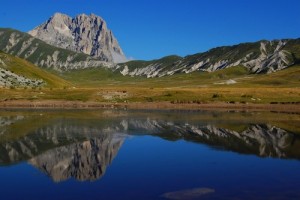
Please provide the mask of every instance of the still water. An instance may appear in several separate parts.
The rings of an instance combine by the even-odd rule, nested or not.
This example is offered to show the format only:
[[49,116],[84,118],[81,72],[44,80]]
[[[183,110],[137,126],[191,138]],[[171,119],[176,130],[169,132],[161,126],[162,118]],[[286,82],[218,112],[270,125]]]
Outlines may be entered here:
[[300,199],[300,114],[262,112],[189,111],[132,111],[110,110],[86,111],[50,111],[0,110],[0,199],[106,199],[241,199]]

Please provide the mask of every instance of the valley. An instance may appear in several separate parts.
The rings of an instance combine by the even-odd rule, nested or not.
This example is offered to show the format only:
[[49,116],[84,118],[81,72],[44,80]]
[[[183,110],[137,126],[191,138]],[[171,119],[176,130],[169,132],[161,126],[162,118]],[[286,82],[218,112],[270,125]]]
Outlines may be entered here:
[[0,100],[2,105],[10,101],[16,102],[21,101],[39,102],[41,101],[68,102],[72,101],[84,104],[92,103],[121,104],[146,103],[156,106],[161,103],[167,103],[176,107],[182,104],[184,108],[186,104],[197,106],[204,106],[207,104],[213,104],[224,103],[230,106],[235,105],[238,107],[248,105],[266,104],[273,105],[277,104],[281,107],[285,104],[289,104],[295,107],[299,107],[300,91],[299,85],[300,83],[300,69],[298,65],[275,73],[257,75],[249,73],[244,68],[240,67],[232,68],[210,73],[206,72],[196,72],[189,74],[181,74],[165,77],[148,79],[140,77],[131,77],[125,76],[103,69],[88,69],[77,71],[57,73],[52,71],[52,76],[57,79],[56,85],[49,80],[49,84],[41,87],[25,87],[21,86],[12,88],[1,88]]
[[[13,106],[18,104],[32,106],[36,103],[47,102],[53,105],[66,105],[72,102],[77,105],[109,105],[121,104],[126,106],[136,104],[147,104],[147,107],[164,107],[159,103],[171,108],[187,107],[192,108],[221,105],[227,107],[255,107],[255,105],[271,105],[275,107],[282,107],[286,105],[299,109],[300,99],[300,39],[263,40],[254,42],[214,48],[209,51],[183,57],[173,55],[150,61],[135,60],[126,62],[125,56],[115,37],[103,19],[93,14],[89,15],[81,14],[73,18],[61,13],[55,13],[49,20],[27,33],[5,28],[0,28],[0,107]],[[133,107],[144,107],[139,105]]]
[[281,1],[201,1],[197,0],[131,1],[58,1],[48,0],[30,1],[1,1],[0,14],[0,199],[11,200],[21,199],[42,200],[104,199],[109,200],[193,200],[204,199],[229,200],[233,199],[254,200],[276,199],[285,200],[300,199],[300,76],[300,39],[299,0]]

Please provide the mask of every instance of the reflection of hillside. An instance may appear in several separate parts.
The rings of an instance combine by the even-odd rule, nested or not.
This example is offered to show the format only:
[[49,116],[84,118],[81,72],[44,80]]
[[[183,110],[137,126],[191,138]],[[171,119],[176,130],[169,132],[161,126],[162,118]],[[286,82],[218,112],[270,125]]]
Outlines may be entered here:
[[44,172],[48,175],[55,181],[62,181],[71,178],[71,177],[81,181],[88,180],[96,180],[100,178],[105,172],[106,168],[112,161],[116,155],[123,142],[123,138],[113,138],[113,135],[106,135],[107,137],[92,139],[83,142],[57,148],[50,150],[39,156],[32,158],[29,162],[40,170]]
[[[118,152],[122,145],[126,135],[151,135],[172,141],[182,139],[193,142],[204,144],[214,148],[248,154],[253,154],[264,157],[272,157],[300,159],[300,136],[271,125],[261,124],[243,124],[244,128],[239,130],[234,128],[222,128],[213,121],[210,123],[207,121],[203,122],[195,120],[190,121],[177,119],[171,114],[163,116],[147,116],[145,115],[137,117],[129,113],[126,115],[108,118],[105,120],[100,120],[96,118],[82,120],[80,117],[66,118],[57,118],[42,124],[40,128],[37,123],[35,130],[15,138],[13,132],[4,134],[11,136],[9,140],[4,140],[0,141],[0,164],[7,165],[23,161],[27,161],[31,164],[51,177],[56,181],[62,181],[70,178],[74,178],[78,180],[95,180],[101,177],[105,172],[106,167],[110,164]],[[1,117],[0,121],[3,127],[9,127],[27,117],[17,116],[19,117]]]
[[6,129],[7,126],[9,126],[18,121],[24,119],[24,117],[22,116],[16,115],[18,116],[0,116],[0,135],[1,135],[5,134],[7,130]]
[[215,147],[235,151],[240,153],[255,154],[261,156],[267,156],[287,158],[300,158],[300,153],[296,151],[300,143],[299,136],[274,126],[261,124],[255,125],[247,125],[245,130],[239,132],[223,128],[217,127],[217,125],[203,124],[198,125],[196,122],[189,123],[159,119],[143,118],[134,118],[126,117],[100,125],[96,123],[92,124],[86,123],[82,123],[80,119],[76,120],[56,120],[54,124],[45,126],[36,130],[32,133],[25,136],[20,139],[2,143],[0,141],[0,162],[8,164],[30,159],[46,151],[56,148],[94,139],[101,137],[110,137],[116,133],[131,134],[131,135],[148,134],[158,136],[170,140],[175,140],[182,139],[205,144]]
[[23,137],[19,139],[12,140],[5,142],[0,142],[0,164],[11,164],[30,159],[52,149],[73,144],[90,140],[92,138],[98,139],[109,138],[113,141],[113,136],[99,128],[95,127],[82,126],[71,123],[63,120],[64,121],[57,121],[55,124],[42,127],[35,130],[34,132],[27,134]]
[[16,115],[18,116],[9,116],[3,117],[5,116],[0,116],[0,127],[7,126],[12,124],[16,122],[17,121],[24,119],[24,116],[20,116]]
[[250,125],[243,131],[239,132],[217,127],[213,125],[198,125],[185,123],[181,124],[168,121],[159,121],[146,119],[148,120],[143,122],[136,120],[129,120],[126,126],[130,130],[134,130],[136,126],[141,132],[145,127],[144,132],[150,133],[169,140],[174,140],[183,139],[194,142],[201,143],[217,148],[234,151],[239,153],[254,154],[265,157],[295,158],[300,160],[300,152],[296,149],[300,149],[300,136],[293,134],[274,126],[261,124],[254,125]]
[[[246,130],[239,133],[235,131],[209,126],[197,128],[192,126],[192,127],[187,128],[188,131],[199,135],[198,139],[188,138],[192,140],[214,146],[219,148],[226,149],[234,151],[241,153],[254,154],[261,156],[282,157],[294,157],[291,155],[289,155],[289,151],[295,144],[292,142],[296,139],[299,145],[300,137],[296,138],[293,134],[287,132],[279,128],[268,125],[250,125]],[[296,156],[297,156],[297,158],[300,158],[300,154]]]
[[93,127],[79,126],[69,121],[58,121],[56,124],[39,128],[35,132],[28,134],[24,137],[15,141],[11,141],[0,145],[0,163],[5,164],[11,164],[26,160],[33,165],[51,177],[56,181],[61,181],[70,178],[74,178],[78,180],[95,180],[101,177],[104,173],[107,166],[112,162],[123,142],[124,136],[113,131],[107,134],[107,130],[103,130]]

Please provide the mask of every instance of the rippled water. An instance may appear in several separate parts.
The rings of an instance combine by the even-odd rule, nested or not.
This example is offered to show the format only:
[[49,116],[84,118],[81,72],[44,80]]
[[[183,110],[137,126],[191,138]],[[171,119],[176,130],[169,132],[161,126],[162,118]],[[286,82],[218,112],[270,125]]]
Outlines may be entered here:
[[185,111],[132,111],[110,110],[88,111],[37,111],[15,110],[0,110],[0,199],[152,199],[300,199],[300,116],[296,114],[263,112]]

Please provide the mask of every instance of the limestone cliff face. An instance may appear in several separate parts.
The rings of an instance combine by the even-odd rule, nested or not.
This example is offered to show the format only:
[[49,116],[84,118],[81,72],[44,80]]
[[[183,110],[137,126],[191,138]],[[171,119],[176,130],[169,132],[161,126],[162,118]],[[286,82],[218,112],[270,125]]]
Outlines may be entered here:
[[125,62],[126,58],[122,50],[113,34],[111,30],[108,29],[105,21],[100,17],[93,14],[89,15],[81,14],[73,18],[67,15],[59,13],[55,13],[49,20],[32,30],[27,33],[51,45],[62,48],[70,50],[87,54],[93,57],[98,58],[103,61],[116,63]]

